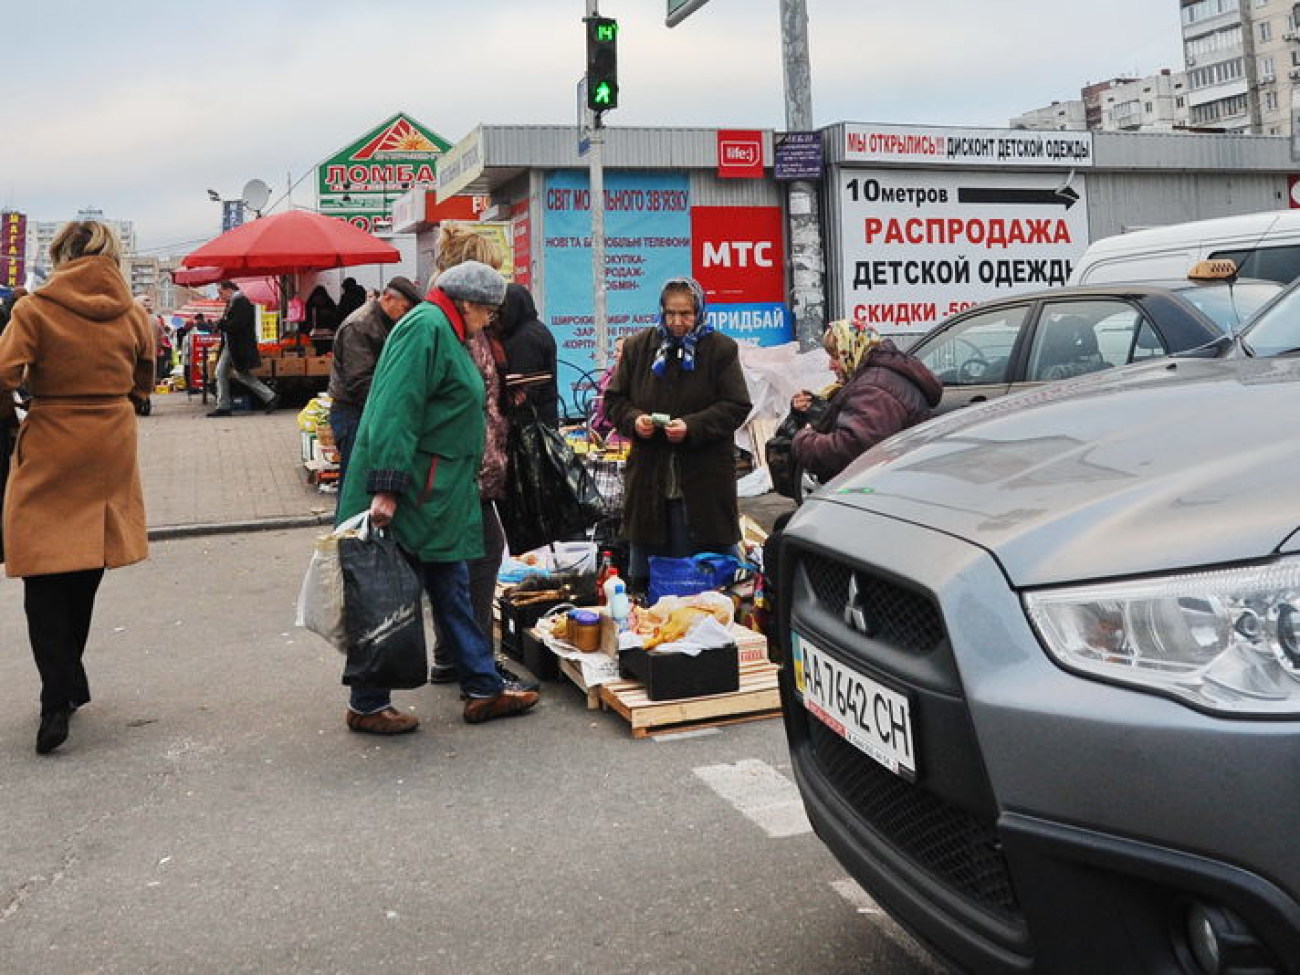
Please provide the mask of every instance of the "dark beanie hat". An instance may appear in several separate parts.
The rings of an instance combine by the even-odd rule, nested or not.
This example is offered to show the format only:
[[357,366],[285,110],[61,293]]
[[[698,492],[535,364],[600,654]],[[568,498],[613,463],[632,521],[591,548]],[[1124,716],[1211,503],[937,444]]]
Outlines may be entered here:
[[423,299],[417,287],[405,276],[395,276],[386,284],[386,290],[390,290],[404,297],[414,305],[420,304]]

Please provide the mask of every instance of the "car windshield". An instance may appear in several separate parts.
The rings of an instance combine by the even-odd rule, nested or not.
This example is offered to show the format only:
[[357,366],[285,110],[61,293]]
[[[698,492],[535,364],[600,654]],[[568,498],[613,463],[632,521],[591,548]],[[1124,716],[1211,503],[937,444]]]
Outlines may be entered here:
[[1269,282],[1243,282],[1230,287],[1226,285],[1201,285],[1178,289],[1179,295],[1193,305],[1227,333],[1231,334],[1251,319],[1255,312],[1282,290],[1280,285]]
[[1243,340],[1252,354],[1259,356],[1277,355],[1300,347],[1300,292],[1297,288],[1297,283],[1293,283],[1282,296],[1256,319],[1243,334]]

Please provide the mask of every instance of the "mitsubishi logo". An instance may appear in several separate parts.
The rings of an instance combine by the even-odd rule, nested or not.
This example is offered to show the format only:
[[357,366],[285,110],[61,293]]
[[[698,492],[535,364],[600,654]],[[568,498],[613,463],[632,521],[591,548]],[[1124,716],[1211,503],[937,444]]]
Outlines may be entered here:
[[856,573],[851,573],[843,617],[846,624],[852,628],[865,635],[869,634],[866,615],[862,605]]

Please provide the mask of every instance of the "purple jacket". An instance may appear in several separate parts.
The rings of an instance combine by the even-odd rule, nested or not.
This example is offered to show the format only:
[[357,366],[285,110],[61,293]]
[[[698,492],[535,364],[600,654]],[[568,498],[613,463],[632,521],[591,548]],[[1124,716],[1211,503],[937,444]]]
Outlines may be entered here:
[[831,399],[826,414],[817,424],[800,430],[793,439],[792,450],[796,463],[824,483],[840,473],[848,464],[877,443],[929,417],[931,408],[940,403],[943,385],[920,360],[897,349],[890,340],[884,339],[865,359],[857,372]]

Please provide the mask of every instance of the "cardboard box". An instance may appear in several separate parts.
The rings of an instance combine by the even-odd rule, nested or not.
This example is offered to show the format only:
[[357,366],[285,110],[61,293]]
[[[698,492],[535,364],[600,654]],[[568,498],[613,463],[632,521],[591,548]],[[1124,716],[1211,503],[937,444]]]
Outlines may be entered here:
[[273,360],[276,377],[290,377],[295,378],[305,376],[306,360],[300,357],[284,357]]
[[679,652],[662,652],[637,648],[623,649],[619,655],[620,672],[645,684],[647,697],[652,701],[671,700],[735,692],[739,690],[739,668],[736,644],[732,643],[725,646],[706,649],[694,656]]
[[332,368],[332,357],[326,356],[309,356],[304,358],[306,376],[329,376]]

